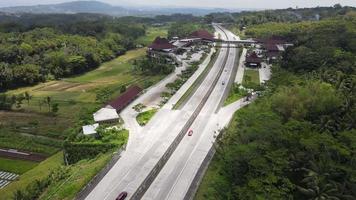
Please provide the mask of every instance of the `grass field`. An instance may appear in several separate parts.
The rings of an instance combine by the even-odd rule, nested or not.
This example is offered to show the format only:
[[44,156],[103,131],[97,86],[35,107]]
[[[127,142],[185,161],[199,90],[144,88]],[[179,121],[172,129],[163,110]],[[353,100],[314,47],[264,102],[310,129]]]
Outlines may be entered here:
[[[32,181],[36,179],[46,177],[51,169],[62,165],[62,152],[56,153],[62,149],[62,142],[66,137],[66,130],[73,126],[82,110],[96,108],[102,106],[96,100],[97,91],[107,87],[112,91],[111,98],[113,98],[120,94],[119,88],[123,85],[137,84],[142,87],[147,87],[147,82],[154,84],[163,78],[163,75],[149,76],[134,73],[132,70],[132,60],[145,56],[146,52],[146,48],[141,48],[129,51],[124,55],[119,57],[109,62],[102,64],[99,68],[81,75],[61,80],[42,83],[35,86],[16,89],[7,92],[8,95],[16,95],[28,91],[32,97],[29,103],[25,100],[20,108],[14,108],[15,111],[10,112],[0,111],[0,148],[11,148],[36,152],[44,154],[48,156],[54,155],[37,166],[26,172],[21,176],[19,180],[6,187],[5,190],[0,190],[1,195],[0,199],[9,199],[16,189],[22,189]],[[97,165],[94,163],[88,163],[81,168],[91,170],[88,174],[82,174],[77,177],[78,185],[71,185],[76,188],[68,192],[73,196],[83,185],[85,181],[99,170],[102,165]],[[59,112],[55,115],[49,113],[49,105],[39,103],[48,96],[52,97],[50,102],[59,104]],[[5,168],[9,171],[14,171],[23,172],[30,168],[28,164],[27,168],[19,169],[11,163],[7,162]],[[125,132],[121,136],[127,139],[129,133]],[[107,162],[103,158],[98,158],[103,163]],[[120,145],[124,140],[120,139]],[[58,158],[55,163],[54,158]]]
[[57,153],[46,160],[38,164],[38,166],[32,169],[21,175],[20,179],[11,183],[11,184],[6,187],[2,189],[0,189],[0,200],[7,200],[12,199],[13,193],[17,190],[26,188],[26,186],[33,182],[33,181],[42,179],[46,177],[50,174],[50,171],[62,166],[63,162],[63,152],[59,152]]
[[17,160],[9,159],[0,157],[0,171],[4,171],[11,172],[17,174],[22,174],[37,166],[38,164],[39,163],[29,161]]
[[247,91],[243,89],[241,89],[240,90],[239,85],[233,85],[232,88],[231,88],[228,96],[224,103],[224,107],[225,106],[235,102],[236,101],[247,95]]
[[46,192],[38,199],[45,200],[60,200],[65,199],[69,200],[74,198],[79,191],[101,170],[112,157],[112,152],[100,155],[96,158],[91,160],[83,160],[69,167],[70,173],[72,175],[65,179],[50,185]]
[[151,27],[146,31],[146,35],[141,37],[137,39],[137,43],[141,44],[145,46],[146,46],[152,43],[154,39],[158,36],[165,37],[167,37],[168,33],[167,31],[168,27]]
[[[126,54],[106,63],[102,64],[99,68],[81,75],[57,81],[53,81],[36,85],[37,86],[21,88],[6,92],[9,95],[24,93],[25,91],[29,92],[32,97],[29,103],[24,101],[20,109],[14,109],[18,112],[0,112],[0,136],[2,139],[0,142],[0,147],[17,148],[27,150],[36,148],[38,153],[42,151],[52,153],[58,151],[58,149],[45,148],[46,144],[43,142],[35,145],[37,138],[31,136],[41,136],[63,140],[66,136],[64,132],[67,128],[72,126],[82,109],[98,108],[101,105],[96,102],[96,97],[97,91],[103,88],[108,88],[112,91],[111,96],[112,98],[120,94],[120,86],[125,85],[136,84],[145,88],[147,81],[151,84],[155,83],[165,77],[161,75],[151,76],[146,76],[132,72],[132,60],[145,56],[146,52],[146,48],[141,48],[129,51]],[[56,116],[50,115],[48,105],[39,103],[48,96],[51,96],[51,101],[59,104],[59,110]],[[16,136],[22,137],[17,141]],[[11,140],[14,140],[13,145],[11,145]]]
[[247,85],[251,83],[259,85],[260,83],[259,75],[259,71],[257,70],[250,69],[246,69],[244,72],[243,82],[242,85]]
[[140,126],[145,126],[158,110],[157,109],[154,109],[150,110],[143,112],[139,114],[138,115],[136,118],[138,123],[139,123]]

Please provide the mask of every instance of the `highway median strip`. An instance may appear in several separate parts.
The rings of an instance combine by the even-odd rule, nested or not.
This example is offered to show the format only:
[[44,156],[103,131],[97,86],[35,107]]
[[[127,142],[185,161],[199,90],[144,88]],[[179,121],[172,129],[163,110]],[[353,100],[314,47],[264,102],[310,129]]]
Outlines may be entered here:
[[214,52],[208,65],[194,82],[183,95],[173,107],[174,111],[175,110],[182,108],[192,95],[197,90],[199,86],[203,81],[214,65],[217,59],[220,52],[220,48],[219,50],[218,48],[216,52]]

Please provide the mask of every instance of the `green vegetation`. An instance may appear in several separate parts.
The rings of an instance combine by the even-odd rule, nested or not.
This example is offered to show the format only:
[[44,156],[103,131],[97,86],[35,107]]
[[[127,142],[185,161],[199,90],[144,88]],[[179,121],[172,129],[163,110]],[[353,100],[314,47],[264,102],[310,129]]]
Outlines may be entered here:
[[136,41],[136,43],[146,46],[152,43],[156,37],[160,36],[161,37],[166,37],[168,36],[168,32],[167,31],[168,27],[149,27],[146,31],[146,35],[144,36],[139,37]]
[[[95,35],[97,38],[89,36],[64,34],[50,28],[40,28],[22,33],[0,33],[0,37],[5,39],[0,41],[2,46],[0,53],[0,88],[5,89],[30,85],[47,80],[56,79],[82,73],[94,69],[104,62],[110,60],[119,55],[124,54],[127,49],[131,49],[135,46],[132,41],[136,37],[144,35],[145,31],[143,27],[139,30],[139,25],[110,24],[106,24],[101,33],[104,36]],[[121,25],[126,26],[127,29],[115,29]],[[132,34],[133,30],[138,31],[137,34]]]
[[32,169],[21,175],[20,179],[13,182],[9,185],[6,187],[2,189],[0,189],[1,196],[0,197],[1,200],[7,200],[12,199],[14,193],[18,190],[25,190],[25,188],[29,185],[34,184],[32,183],[36,180],[40,180],[44,179],[49,176],[51,171],[62,166],[63,162],[63,154],[62,152],[58,152],[58,153],[52,156],[46,160],[38,164],[38,166]]
[[[173,109],[178,109],[182,107],[185,104],[198,88],[203,81],[214,65],[220,52],[220,49],[219,49],[213,53],[211,57],[211,59],[209,63],[203,71],[188,89],[173,107]],[[202,58],[200,63],[197,63],[196,66],[197,67],[200,65],[203,60],[205,60],[206,56]],[[185,82],[184,80],[183,84]],[[190,74],[189,77],[191,76]],[[195,70],[194,71],[195,73]],[[193,75],[193,72],[192,73]]]
[[175,66],[178,65],[172,61],[171,62],[172,58],[168,55],[162,55],[156,58],[150,57],[148,57],[142,58],[134,61],[133,66],[134,64],[134,70],[138,72],[143,74],[150,75],[160,74],[167,75],[171,73],[175,70]]
[[[274,66],[272,78],[267,84],[267,88],[259,99],[247,107],[238,111],[230,125],[217,140],[216,148],[217,152],[197,195],[196,199],[351,199],[355,199],[355,166],[354,157],[356,137],[355,127],[356,109],[355,89],[356,53],[355,45],[356,39],[356,16],[348,16],[316,22],[308,22],[279,24],[283,30],[288,30],[283,35],[289,37],[295,45],[287,49],[279,66]],[[268,28],[264,25],[258,25],[247,31],[267,36],[275,33],[274,26]]]
[[209,31],[214,32],[211,30],[213,30],[211,26],[204,23],[194,22],[176,22],[171,24],[168,30],[168,36],[169,38],[176,37],[183,38],[189,36],[191,33],[200,29],[205,29]]
[[244,71],[244,75],[242,85],[246,88],[255,88],[259,86],[260,84],[259,72],[258,70],[250,69],[245,69]]
[[348,13],[356,11],[355,7],[343,7],[339,4],[337,4],[332,7],[303,8],[297,9],[290,8],[286,9],[273,10],[251,11],[246,11],[235,13],[213,13],[205,16],[205,20],[209,23],[214,22],[218,22],[229,23],[234,27],[240,31],[245,30],[242,28],[260,24],[264,24],[272,22],[281,23],[292,23],[304,21],[316,21],[320,19],[326,19],[334,17],[347,15]]
[[74,199],[78,192],[80,192],[83,187],[105,166],[112,156],[112,151],[102,155],[98,155],[96,158],[89,160],[83,160],[73,165],[66,167],[66,170],[69,175],[62,179],[51,184],[44,193],[40,196],[39,200],[66,199]]
[[0,171],[4,171],[11,172],[17,174],[22,174],[35,167],[36,167],[38,163],[29,161],[20,160],[16,160],[4,158],[0,158]]
[[156,109],[152,109],[147,111],[146,111],[138,114],[136,118],[136,119],[140,126],[145,126],[158,110]]
[[224,106],[228,105],[235,102],[236,101],[246,96],[247,96],[248,93],[247,90],[240,86],[242,85],[238,84],[233,84],[228,96],[224,103]]

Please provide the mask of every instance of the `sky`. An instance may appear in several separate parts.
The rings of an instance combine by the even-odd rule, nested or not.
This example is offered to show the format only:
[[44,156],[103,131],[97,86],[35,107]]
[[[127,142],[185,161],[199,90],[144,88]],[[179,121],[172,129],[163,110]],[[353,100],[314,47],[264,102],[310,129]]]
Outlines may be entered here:
[[[127,5],[146,6],[165,6],[188,7],[204,7],[227,8],[250,8],[263,9],[276,8],[301,7],[330,6],[339,3],[344,6],[347,5],[356,7],[356,0],[133,0],[100,0],[103,2],[109,3],[113,5],[123,6]],[[13,6],[26,5],[49,4],[65,2],[74,1],[72,0],[0,0],[0,7]],[[135,2],[134,4],[131,2]]]

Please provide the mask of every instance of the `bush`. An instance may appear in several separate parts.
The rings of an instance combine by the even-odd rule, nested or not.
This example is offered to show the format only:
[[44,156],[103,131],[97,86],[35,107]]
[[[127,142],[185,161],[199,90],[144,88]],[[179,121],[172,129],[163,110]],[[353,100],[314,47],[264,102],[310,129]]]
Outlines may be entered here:
[[64,145],[64,157],[66,163],[69,164],[73,164],[81,160],[86,159],[90,159],[95,158],[98,154],[107,152],[113,149],[118,146],[114,144],[103,144],[83,143],[74,143],[66,142]]

